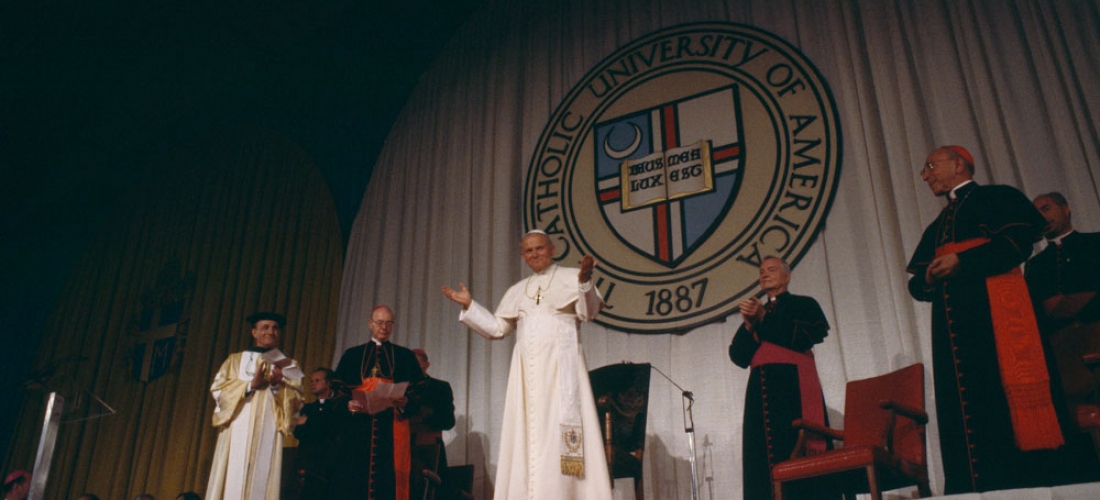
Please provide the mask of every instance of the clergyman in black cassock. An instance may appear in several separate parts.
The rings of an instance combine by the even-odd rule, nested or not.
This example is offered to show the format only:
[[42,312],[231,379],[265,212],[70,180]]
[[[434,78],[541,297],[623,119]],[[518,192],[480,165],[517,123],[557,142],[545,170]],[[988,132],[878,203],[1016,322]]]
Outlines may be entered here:
[[[790,279],[790,269],[784,260],[774,257],[765,257],[760,265],[760,283],[768,297],[767,305],[754,298],[742,302],[741,310],[745,323],[737,330],[729,348],[729,357],[738,367],[751,368],[749,381],[745,396],[745,410],[743,424],[743,495],[745,499],[772,499],[771,466],[789,458],[796,444],[798,433],[792,426],[793,421],[800,418],[822,425],[827,425],[826,410],[811,347],[822,342],[828,333],[829,324],[817,301],[810,297],[790,294],[787,289]],[[802,485],[792,484],[788,489],[790,498],[830,498]],[[820,452],[833,446],[820,438],[808,440],[808,453]]]
[[[410,349],[389,342],[393,327],[393,313],[387,306],[378,306],[373,310],[369,326],[372,332],[372,341],[348,349],[340,358],[335,376],[352,390],[371,377],[396,382],[410,382],[407,394],[408,402],[403,409],[390,408],[372,416],[357,405],[353,399],[344,410],[344,424],[340,434],[334,478],[330,488],[335,499],[409,500],[409,443],[408,424],[403,412],[416,412],[414,386],[423,376],[415,355]],[[395,463],[395,459],[403,459],[404,463]]]
[[312,373],[310,379],[310,391],[317,399],[304,405],[299,412],[299,417],[293,433],[299,442],[295,459],[300,488],[299,500],[322,500],[330,498],[328,492],[337,444],[338,431],[343,423],[340,419],[341,411],[347,413],[348,396],[335,392],[331,386],[334,372],[327,368],[319,368]]
[[1046,221],[1021,191],[1008,186],[979,186],[973,181],[974,159],[962,146],[944,146],[930,153],[920,173],[935,195],[948,198],[948,205],[925,231],[909,263],[909,292],[916,300],[932,302],[932,347],[937,427],[945,477],[945,494],[991,491],[1053,484],[1044,466],[1076,467],[1065,455],[1061,427],[1067,416],[1053,405],[1051,376],[1027,291],[1019,266],[1029,257]]
[[416,413],[409,416],[412,439],[412,482],[411,486],[412,498],[418,500],[424,497],[426,486],[423,470],[427,469],[440,476],[443,482],[430,497],[439,500],[460,498],[455,484],[448,484],[446,448],[442,436],[442,431],[453,429],[456,423],[453,390],[448,382],[430,376],[427,372],[431,364],[427,354],[423,349],[412,349],[425,375],[416,385],[415,390],[420,407]]
[[[1034,197],[1033,203],[1047,222],[1043,232],[1048,244],[1044,250],[1030,259],[1025,267],[1025,275],[1040,327],[1056,366],[1051,373],[1060,376],[1061,387],[1055,387],[1055,403],[1064,402],[1069,415],[1074,416],[1080,404],[1090,409],[1096,404],[1097,381],[1082,360],[1082,354],[1100,352],[1100,283],[1100,233],[1080,233],[1073,228],[1068,202],[1061,193],[1053,192]],[[1058,477],[1056,482],[1100,482],[1100,464],[1091,435],[1078,429],[1075,421],[1063,426],[1066,441],[1076,467],[1053,467],[1050,474]],[[1064,394],[1057,394],[1059,388]]]

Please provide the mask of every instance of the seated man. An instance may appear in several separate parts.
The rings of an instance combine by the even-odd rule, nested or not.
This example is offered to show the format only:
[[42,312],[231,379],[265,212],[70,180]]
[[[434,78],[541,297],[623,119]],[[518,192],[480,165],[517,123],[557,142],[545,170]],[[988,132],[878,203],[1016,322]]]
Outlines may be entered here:
[[[423,499],[426,485],[422,471],[428,470],[442,477],[447,468],[447,462],[444,443],[442,437],[442,431],[452,429],[455,424],[455,413],[453,391],[449,383],[427,375],[430,362],[426,351],[419,349],[413,349],[425,377],[415,385],[420,403],[420,409],[409,418],[412,444],[411,499]],[[436,499],[450,498],[454,495],[445,493],[450,489],[443,485],[440,492],[435,495]]]
[[1100,287],[1100,233],[1082,233],[1074,230],[1067,201],[1060,193],[1052,192],[1035,197],[1034,204],[1047,221],[1044,233],[1048,247],[1028,261],[1025,274],[1031,296],[1036,305],[1040,325],[1054,346],[1067,395],[1073,402],[1080,402],[1082,397],[1090,395],[1096,384],[1079,359],[1082,353],[1100,351],[1100,298],[1096,295]]

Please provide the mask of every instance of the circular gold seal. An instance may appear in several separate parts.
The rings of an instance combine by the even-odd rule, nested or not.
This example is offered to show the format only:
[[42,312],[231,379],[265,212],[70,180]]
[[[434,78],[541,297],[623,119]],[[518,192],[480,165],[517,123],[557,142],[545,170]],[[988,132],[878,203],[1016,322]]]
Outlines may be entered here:
[[683,331],[733,314],[742,298],[758,292],[758,265],[764,256],[779,256],[796,266],[823,224],[839,182],[841,134],[834,99],[819,72],[796,48],[774,35],[754,27],[730,23],[680,25],[647,35],[619,49],[590,71],[565,98],[542,133],[527,174],[524,205],[526,227],[548,232],[557,249],[556,259],[572,266],[588,253],[600,261],[593,278],[608,305],[595,321],[623,331],[654,333]]

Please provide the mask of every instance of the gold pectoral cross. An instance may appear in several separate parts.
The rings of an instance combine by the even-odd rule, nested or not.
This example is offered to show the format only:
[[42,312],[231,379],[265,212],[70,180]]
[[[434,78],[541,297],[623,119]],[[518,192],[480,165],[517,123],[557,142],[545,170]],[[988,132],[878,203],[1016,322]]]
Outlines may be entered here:
[[536,305],[539,305],[541,300],[541,288],[542,287],[538,288],[536,295]]
[[380,373],[380,368],[377,361],[371,371],[370,376],[373,377],[379,377]]

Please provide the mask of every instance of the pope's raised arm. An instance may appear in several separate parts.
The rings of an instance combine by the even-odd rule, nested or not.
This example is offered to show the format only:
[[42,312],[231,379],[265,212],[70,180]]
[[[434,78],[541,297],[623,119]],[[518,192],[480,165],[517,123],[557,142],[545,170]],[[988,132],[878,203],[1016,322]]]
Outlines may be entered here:
[[450,300],[463,306],[458,320],[471,331],[491,341],[516,335],[506,394],[499,456],[508,457],[508,464],[497,469],[495,485],[496,499],[559,500],[612,500],[610,481],[595,403],[592,396],[578,331],[582,322],[592,320],[604,306],[603,301],[591,278],[597,263],[593,256],[583,256],[578,267],[564,267],[555,262],[555,249],[551,236],[541,230],[531,230],[520,241],[520,254],[531,273],[510,286],[499,300],[494,313],[477,301],[463,283],[455,289],[443,285],[442,292]]
[[580,270],[578,274],[578,281],[582,284],[589,282],[593,271],[597,264],[594,258],[590,255],[584,255],[582,258]]
[[445,296],[452,301],[461,305],[465,308],[468,309],[472,301],[472,295],[464,284],[460,282],[459,285],[459,290],[453,289],[446,285],[442,286],[442,291]]

